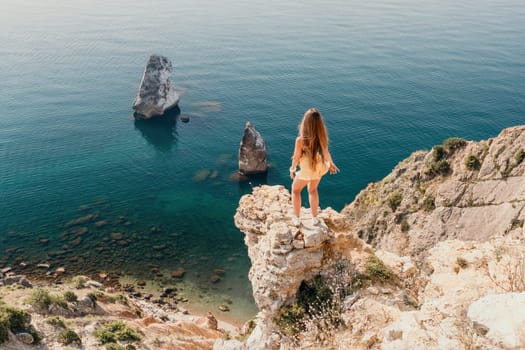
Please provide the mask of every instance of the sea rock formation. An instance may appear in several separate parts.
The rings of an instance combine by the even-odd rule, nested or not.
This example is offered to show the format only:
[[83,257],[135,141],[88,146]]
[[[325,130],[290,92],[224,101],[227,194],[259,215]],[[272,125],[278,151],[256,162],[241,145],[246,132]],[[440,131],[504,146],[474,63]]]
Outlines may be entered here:
[[133,102],[132,106],[135,111],[134,116],[137,119],[149,119],[155,116],[163,115],[169,109],[176,106],[179,100],[179,97],[171,80],[172,64],[168,58],[158,55],[151,55],[147,64],[140,84],[139,90]]
[[260,134],[250,122],[247,122],[244,131],[243,137],[240,144],[238,158],[239,156],[239,172],[246,175],[251,174],[263,173],[267,171],[268,167],[267,158],[267,150],[265,141]]
[[[301,227],[291,225],[292,208],[288,191],[283,186],[262,186],[254,188],[253,194],[242,196],[235,218],[235,223],[245,234],[245,241],[252,264],[249,274],[255,300],[260,311],[257,317],[257,325],[245,343],[222,341],[215,342],[215,349],[316,349],[322,347],[337,349],[402,349],[413,348],[436,349],[469,349],[474,348],[495,349],[525,346],[521,326],[523,316],[521,312],[525,288],[524,240],[508,236],[491,238],[483,242],[452,240],[440,241],[419,259],[419,265],[409,256],[400,256],[384,250],[375,250],[359,238],[344,216],[329,208],[320,211],[321,225],[312,225],[307,211],[303,209]],[[301,284],[317,275],[330,277],[330,268],[334,261],[346,261],[353,269],[353,276],[362,276],[367,273],[367,260],[372,256],[379,258],[395,277],[389,282],[375,282],[356,288],[345,298],[340,317],[344,322],[330,339],[302,334],[295,341],[281,331],[276,321],[283,307],[295,302]]]
[[397,165],[389,175],[379,182],[370,184],[356,196],[355,200],[342,211],[356,234],[375,246],[401,254],[420,255],[439,241],[450,239],[473,240],[483,241],[495,235],[507,235],[515,238],[524,236],[525,200],[525,126],[518,126],[503,130],[496,138],[478,142],[455,139],[446,139],[443,145],[436,146],[430,151],[417,151]]

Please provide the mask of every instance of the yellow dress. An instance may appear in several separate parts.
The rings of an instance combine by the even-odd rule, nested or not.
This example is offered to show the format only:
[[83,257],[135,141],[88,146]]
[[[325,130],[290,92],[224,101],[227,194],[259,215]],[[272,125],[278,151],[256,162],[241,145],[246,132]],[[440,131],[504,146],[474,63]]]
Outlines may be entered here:
[[313,169],[310,159],[306,155],[302,155],[299,161],[300,170],[296,172],[296,177],[301,180],[311,181],[320,179],[322,176],[328,172],[330,166],[328,161],[322,162],[322,156],[318,153],[315,160]]

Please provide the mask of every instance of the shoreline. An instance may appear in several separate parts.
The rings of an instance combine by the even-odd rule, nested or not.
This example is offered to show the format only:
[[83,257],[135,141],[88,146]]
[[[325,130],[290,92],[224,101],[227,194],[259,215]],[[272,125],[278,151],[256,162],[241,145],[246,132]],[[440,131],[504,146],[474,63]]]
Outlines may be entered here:
[[[82,348],[105,348],[92,330],[98,329],[108,322],[123,321],[131,327],[137,329],[142,335],[143,344],[161,341],[166,344],[177,344],[182,335],[185,342],[205,343],[207,348],[211,349],[216,339],[240,336],[242,324],[232,322],[219,311],[195,311],[188,302],[173,302],[177,297],[176,288],[164,288],[164,297],[147,296],[147,293],[134,291],[125,288],[117,289],[84,276],[82,286],[78,286],[78,277],[72,280],[66,279],[57,284],[45,279],[41,279],[15,274],[12,270],[0,273],[0,300],[4,305],[29,312],[31,319],[31,326],[43,335],[44,349],[53,349],[58,338],[56,329],[50,328],[46,322],[51,317],[63,318],[68,326],[82,337]],[[29,300],[38,289],[59,297],[68,293],[76,294],[74,301],[52,303],[48,310],[39,312]],[[18,336],[19,329],[16,336],[11,333],[6,342],[0,347],[8,349],[25,349]],[[31,344],[31,349],[41,349],[36,340]],[[93,306],[86,309],[85,304],[91,298]],[[172,349],[167,345],[166,349]]]
[[[174,312],[179,309],[193,316],[206,316],[210,311],[218,320],[239,329],[247,322],[254,318],[258,311],[253,305],[239,304],[228,295],[224,294],[214,283],[207,292],[203,294],[203,287],[185,279],[184,274],[179,277],[175,277],[167,284],[155,279],[141,279],[136,276],[119,272],[101,272],[97,274],[85,274],[74,271],[66,271],[63,267],[47,268],[42,263],[31,268],[28,264],[22,263],[24,265],[15,267],[8,266],[2,269],[8,274],[24,275],[37,287],[51,288],[69,283],[76,276],[84,276],[88,279],[101,284],[106,289],[124,294],[132,300],[144,300],[150,303],[163,307],[168,311]],[[163,289],[173,289],[175,294],[168,296],[163,296]],[[220,306],[226,306],[226,311],[221,311]]]

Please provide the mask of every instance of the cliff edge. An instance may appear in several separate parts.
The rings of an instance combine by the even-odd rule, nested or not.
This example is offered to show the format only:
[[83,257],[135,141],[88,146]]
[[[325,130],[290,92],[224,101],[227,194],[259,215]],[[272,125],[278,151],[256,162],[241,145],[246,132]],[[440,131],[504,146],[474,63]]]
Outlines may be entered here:
[[291,224],[292,210],[289,192],[282,186],[261,186],[241,198],[235,217],[236,226],[244,233],[252,265],[249,275],[259,312],[254,329],[246,332],[246,341],[218,339],[213,349],[401,349],[414,348],[437,349],[514,349],[525,347],[524,316],[520,310],[525,309],[525,247],[523,227],[525,196],[524,166],[525,150],[525,126],[506,129],[496,138],[479,142],[449,139],[429,152],[419,151],[400,163],[384,180],[370,185],[357,196],[355,201],[339,213],[328,207],[320,212],[321,223],[316,226],[309,224],[308,211],[304,209],[302,224],[298,228]]
[[370,184],[356,196],[355,200],[341,211],[357,235],[374,246],[401,254],[420,255],[439,241],[452,239],[484,241],[495,235],[518,237],[524,237],[525,200],[525,126],[516,126],[502,131],[497,137],[478,142],[454,138],[445,140],[442,145],[434,146],[431,151],[418,151],[399,163],[388,176],[378,182]]

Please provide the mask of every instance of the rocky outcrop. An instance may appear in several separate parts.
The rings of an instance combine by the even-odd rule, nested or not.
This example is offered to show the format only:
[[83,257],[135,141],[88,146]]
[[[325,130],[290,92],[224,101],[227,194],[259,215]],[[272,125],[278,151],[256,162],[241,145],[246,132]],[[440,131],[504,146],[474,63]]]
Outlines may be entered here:
[[238,158],[239,156],[239,172],[246,175],[250,174],[265,173],[268,168],[266,143],[260,134],[250,122],[247,122],[244,131],[243,137],[240,144]]
[[[261,349],[406,349],[410,348],[431,349],[486,349],[519,348],[525,346],[525,341],[521,332],[523,293],[515,293],[525,290],[525,263],[523,257],[525,246],[523,239],[514,239],[509,235],[488,238],[483,242],[476,241],[446,240],[437,243],[424,254],[418,255],[419,269],[410,256],[402,256],[383,250],[375,250],[357,236],[355,228],[350,225],[346,217],[329,208],[320,211],[321,225],[311,226],[308,211],[302,209],[302,224],[298,227],[291,225],[292,209],[288,191],[283,186],[262,186],[254,188],[253,193],[242,197],[235,217],[235,223],[245,235],[245,241],[252,264],[249,274],[255,300],[260,310],[256,320],[257,325],[245,342],[220,340],[215,343],[214,349],[256,350]],[[308,328],[291,339],[277,324],[280,310],[296,301],[302,284],[318,275],[330,277],[333,261],[346,262],[345,266],[351,266],[351,282],[345,285],[348,289],[339,316],[341,321],[331,329],[328,319],[322,322],[327,328],[318,328],[313,337]],[[388,281],[366,280],[365,275],[370,273],[367,262],[371,256],[377,257],[394,276]],[[365,280],[363,285],[354,282]]]
[[137,119],[149,119],[155,116],[163,115],[169,109],[176,106],[179,100],[179,97],[171,80],[172,64],[168,58],[158,55],[152,55],[149,59],[144,72],[137,95],[134,100],[132,106],[135,111],[134,116]]
[[525,125],[503,130],[496,138],[478,142],[455,139],[447,139],[443,145],[436,146],[430,151],[418,151],[398,164],[390,174],[381,181],[370,184],[356,196],[355,200],[342,211],[355,233],[376,247],[401,254],[416,255],[423,254],[440,240],[453,239],[484,241],[495,235],[508,235],[515,238],[524,236],[525,204]]
[[254,188],[253,194],[242,197],[235,217],[235,224],[245,235],[245,242],[248,248],[248,254],[252,262],[249,277],[253,287],[255,301],[259,309],[264,313],[274,314],[280,307],[293,299],[302,281],[309,280],[321,272],[321,268],[326,261],[338,256],[350,257],[349,252],[356,247],[360,248],[360,253],[366,250],[366,244],[348,233],[349,228],[345,223],[343,217],[330,207],[320,212],[319,217],[322,222],[318,225],[312,225],[309,211],[303,209],[302,216],[302,224],[298,227],[293,226],[291,222],[293,211],[289,192],[282,186],[262,186]]
[[[260,311],[257,317],[257,325],[246,343],[246,349],[277,349],[281,347],[281,336],[273,320],[280,308],[295,301],[297,292],[302,282],[311,280],[335,260],[346,260],[360,267],[372,251],[363,241],[349,232],[350,227],[345,223],[344,217],[329,207],[319,213],[320,224],[312,226],[310,211],[303,209],[301,226],[297,227],[293,226],[291,220],[293,212],[290,195],[283,186],[262,186],[253,189],[253,194],[242,196],[235,218],[235,224],[245,235],[245,241],[252,264],[249,274],[249,278],[252,284],[254,299]],[[231,347],[231,343],[224,343],[224,348]]]

